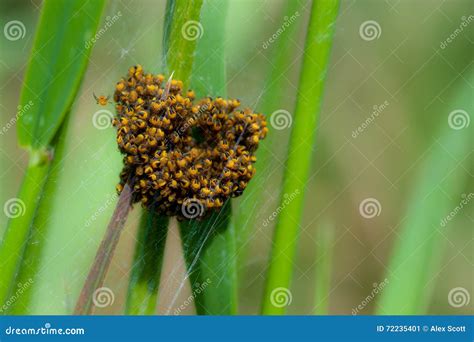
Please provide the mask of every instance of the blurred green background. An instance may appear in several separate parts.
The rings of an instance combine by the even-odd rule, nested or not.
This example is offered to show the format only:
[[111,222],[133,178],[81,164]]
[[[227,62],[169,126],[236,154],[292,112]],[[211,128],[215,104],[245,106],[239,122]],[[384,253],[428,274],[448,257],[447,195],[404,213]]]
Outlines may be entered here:
[[[467,73],[473,66],[474,21],[472,0],[420,0],[414,1],[344,0],[341,4],[314,153],[311,182],[307,185],[307,195],[292,289],[293,299],[289,314],[311,314],[313,309],[316,238],[316,228],[323,222],[330,222],[335,227],[334,262],[330,289],[329,308],[331,314],[349,314],[371,293],[374,283],[383,283],[394,242],[405,217],[409,198],[419,179],[420,167],[438,141],[438,132],[448,125],[448,114],[462,108],[472,119],[474,95]],[[128,1],[110,0],[106,8],[101,28],[106,20],[120,12],[120,19],[108,28],[95,44],[84,82],[74,105],[62,173],[59,182],[60,195],[55,199],[51,222],[52,237],[70,237],[70,244],[57,251],[53,239],[48,239],[44,253],[51,257],[39,275],[43,280],[39,293],[50,298],[52,306],[62,302],[65,314],[73,307],[75,299],[69,292],[82,278],[94,255],[89,246],[98,246],[114,206],[111,202],[120,167],[121,157],[116,148],[113,128],[97,129],[92,122],[93,115],[101,108],[96,105],[93,94],[112,95],[115,83],[131,65],[139,63],[152,73],[159,73],[162,63],[161,42],[165,1]],[[283,25],[287,0],[233,0],[230,5],[226,35],[228,95],[240,99],[243,105],[258,109],[266,77],[273,60],[272,43],[267,49],[262,45]],[[256,219],[247,260],[242,264],[241,313],[256,314],[259,309],[270,250],[273,224],[265,226],[264,222],[278,207],[289,129],[274,130],[269,164],[256,164],[258,172],[265,175],[267,181],[262,189],[264,201],[255,204]],[[431,251],[442,259],[441,266],[426,286],[434,290],[429,307],[429,314],[472,314],[474,299],[458,309],[448,303],[448,292],[455,287],[464,287],[472,297],[474,293],[474,245],[473,241],[474,203],[470,202],[445,226],[434,226],[433,230],[442,230],[444,249]],[[15,117],[22,80],[39,12],[40,1],[2,0],[0,14],[2,29],[10,20],[19,20],[25,25],[25,37],[14,41],[0,37],[0,125],[3,129]],[[121,314],[127,286],[139,208],[137,207],[128,220],[105,284],[114,289],[116,299],[113,306],[95,310],[96,314]],[[24,172],[27,154],[16,145],[16,129],[14,125],[0,135],[0,205],[15,196]],[[291,44],[292,61],[280,74],[286,90],[279,109],[293,111],[310,1],[300,1],[295,28],[297,33]],[[176,227],[172,227],[166,254],[159,310],[164,314],[183,277],[184,267],[179,268],[180,248]],[[454,202],[459,204],[463,195],[474,192],[473,143],[462,171],[467,180]],[[360,215],[359,205],[365,198],[376,198],[381,206],[380,215],[368,220]],[[367,37],[359,30],[366,21],[376,21],[376,37]],[[372,115],[374,106],[386,107],[357,135],[352,133]],[[456,92],[463,87],[471,90],[472,97],[453,104]],[[446,150],[445,163],[456,167],[462,160]],[[376,297],[359,314],[372,314],[376,308]],[[441,44],[464,23],[463,30],[442,48]],[[0,214],[0,237],[6,227],[7,217]],[[54,313],[46,308],[33,308],[31,312]],[[77,266],[77,271],[63,261],[72,259]],[[186,299],[190,292],[182,291],[178,298]],[[443,184],[433,184],[434,189],[443,190]],[[450,211],[437,213],[442,220]]]

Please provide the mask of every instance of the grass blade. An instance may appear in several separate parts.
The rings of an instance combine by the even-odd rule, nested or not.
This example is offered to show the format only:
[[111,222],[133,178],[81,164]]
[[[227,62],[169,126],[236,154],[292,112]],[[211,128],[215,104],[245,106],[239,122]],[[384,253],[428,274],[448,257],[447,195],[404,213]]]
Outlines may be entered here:
[[[225,68],[223,52],[224,31],[227,6],[227,1],[204,1],[201,19],[199,15],[202,1],[190,2],[186,5],[180,1],[173,1],[168,4],[167,11],[173,12],[173,18],[181,13],[191,13],[195,16],[180,16],[180,20],[173,20],[169,29],[169,41],[165,30],[165,48],[167,52],[168,69],[175,71],[175,75],[186,83],[191,77],[191,85],[198,97],[210,95],[226,96],[225,91]],[[231,206],[228,202],[219,213],[215,213],[205,220],[201,221],[195,220],[181,223],[180,227],[185,255],[198,313],[218,314],[235,313],[237,305],[236,296],[235,239],[233,227],[229,225],[230,221]],[[202,291],[203,284],[208,287],[210,291]],[[195,9],[183,8],[178,8],[185,6],[195,6]],[[167,40],[170,47],[166,46]]]
[[229,200],[219,212],[212,213],[210,217],[202,221],[193,220],[181,222],[180,227],[183,243],[183,247],[196,308],[197,314],[220,315],[237,314],[237,290],[235,256],[235,249],[234,228],[231,224],[231,206]]
[[[235,230],[230,221],[231,211],[231,205],[229,201],[218,213],[213,213],[210,217],[201,221],[196,220],[181,222],[180,226],[186,263],[198,314],[235,314],[237,310],[237,287],[235,235]],[[196,27],[202,36],[197,44],[191,84],[198,97],[211,96],[226,96],[224,49],[225,28],[228,0],[220,0],[218,1],[204,1],[200,22]]]
[[163,261],[163,257],[169,221],[168,217],[158,215],[152,212],[142,213],[139,229],[134,258],[134,262],[132,266],[125,314],[133,315],[149,315],[154,314],[157,302],[158,291]]
[[[188,267],[188,271],[198,314],[237,314],[237,281],[235,228],[231,223],[231,205],[230,201],[217,213],[213,213],[209,218],[199,221],[182,222],[180,226],[183,242],[185,257]],[[226,97],[225,57],[224,53],[225,25],[227,16],[228,0],[213,1],[205,0],[203,7],[201,22],[203,34],[197,45],[191,85],[198,97],[210,96],[214,97],[219,96]]]
[[21,94],[20,106],[30,109],[18,119],[18,142],[29,149],[30,153],[29,165],[17,201],[26,208],[24,215],[10,220],[0,248],[0,271],[2,278],[0,285],[0,304],[5,301],[20,269],[27,239],[30,233],[30,229],[53,156],[52,152],[47,150],[54,147],[58,131],[71,107],[84,75],[90,52],[87,42],[92,38],[96,31],[105,1],[85,2],[77,0],[65,2],[53,1],[44,3]]
[[[426,314],[432,290],[432,280],[436,277],[436,273],[440,268],[443,252],[446,232],[450,224],[443,226],[442,221],[459,203],[462,199],[463,187],[471,176],[467,170],[472,163],[473,130],[474,125],[468,125],[464,128],[455,131],[446,121],[442,124],[439,137],[433,142],[428,155],[424,162],[411,198],[407,204],[407,212],[398,239],[395,244],[392,256],[386,276],[388,282],[381,295],[376,314],[406,315],[413,315]],[[447,111],[452,113],[458,108],[462,108],[467,113],[473,113],[472,96],[473,90],[472,86],[465,86],[459,89],[451,107]],[[474,84],[474,70],[471,70],[469,75],[466,74],[467,84]]]
[[263,314],[281,314],[285,313],[285,307],[273,305],[272,293],[277,289],[290,287],[298,232],[298,224],[301,220],[305,188],[308,177],[312,153],[312,149],[307,147],[314,141],[318,116],[322,100],[323,89],[332,41],[332,36],[338,11],[339,0],[315,0],[312,5],[309,25],[307,34],[302,68],[299,85],[298,96],[291,135],[282,194],[289,194],[298,189],[303,193],[285,206],[285,215],[279,216],[275,231],[274,242],[264,297],[262,310]]
[[332,258],[334,242],[334,228],[328,223],[322,223],[318,229],[316,236],[316,240],[319,244],[316,248],[316,280],[315,305],[314,314],[323,315],[328,315],[329,297],[331,278]]
[[165,45],[166,64],[170,72],[174,71],[174,78],[182,80],[185,85],[188,84],[191,74],[194,58],[194,54],[198,37],[200,33],[199,21],[203,0],[169,0],[167,7],[167,14],[173,14],[165,18],[165,35],[164,43],[170,45]]
[[36,36],[24,82],[27,86],[22,87],[20,104],[23,106],[32,101],[34,104],[26,115],[20,116],[18,122],[18,138],[21,145],[35,149],[42,149],[50,144],[75,98],[87,65],[91,47],[90,42],[96,32],[105,2],[104,0],[90,1],[70,0],[72,1],[49,1],[44,3]]
[[[268,175],[263,171],[271,168],[271,147],[277,140],[276,132],[270,124],[268,127],[270,131],[266,138],[259,143],[259,148],[256,153],[257,159],[257,171],[252,180],[248,185],[244,196],[234,212],[233,219],[237,232],[238,265],[245,265],[247,244],[253,230],[259,228],[255,226],[258,213],[255,209],[255,203],[259,203],[263,198],[262,194],[268,186]],[[294,52],[292,45],[295,33],[301,20],[298,20],[284,30],[272,46],[272,63],[268,63],[269,71],[264,87],[258,111],[268,116],[277,109],[281,107],[285,93],[287,90],[285,81],[289,76],[289,67],[292,63]],[[282,16],[290,18],[301,15],[298,10],[301,6],[301,1],[289,1]]]

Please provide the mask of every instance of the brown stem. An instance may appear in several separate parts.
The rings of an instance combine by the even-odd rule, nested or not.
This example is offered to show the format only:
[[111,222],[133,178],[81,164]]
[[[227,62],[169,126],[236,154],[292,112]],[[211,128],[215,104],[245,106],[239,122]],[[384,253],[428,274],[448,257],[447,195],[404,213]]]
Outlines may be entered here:
[[102,285],[120,236],[131,207],[131,200],[132,190],[127,182],[122,191],[112,217],[107,228],[105,235],[97,252],[96,256],[78,300],[74,312],[75,315],[90,315],[93,305],[93,295],[97,288],[101,287]]

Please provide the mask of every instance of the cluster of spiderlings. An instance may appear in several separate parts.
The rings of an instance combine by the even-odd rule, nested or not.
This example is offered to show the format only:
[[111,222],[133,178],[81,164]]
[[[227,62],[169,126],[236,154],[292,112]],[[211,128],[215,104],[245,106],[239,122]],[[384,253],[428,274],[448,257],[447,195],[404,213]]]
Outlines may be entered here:
[[127,77],[123,78],[117,83],[114,95],[116,105],[117,117],[112,121],[117,130],[117,142],[120,150],[124,155],[124,165],[117,188],[119,194],[127,181],[133,189],[133,202],[140,202],[146,207],[163,215],[176,216],[180,219],[189,218],[184,207],[188,203],[197,203],[199,208],[198,216],[203,217],[211,210],[220,208],[228,198],[241,195],[255,172],[254,164],[256,160],[254,153],[267,132],[265,117],[250,110],[236,110],[240,104],[238,100],[230,100],[205,98],[196,102],[193,91],[182,92],[182,82],[178,80],[165,81],[165,76],[144,73],[143,68],[139,65],[130,68]]

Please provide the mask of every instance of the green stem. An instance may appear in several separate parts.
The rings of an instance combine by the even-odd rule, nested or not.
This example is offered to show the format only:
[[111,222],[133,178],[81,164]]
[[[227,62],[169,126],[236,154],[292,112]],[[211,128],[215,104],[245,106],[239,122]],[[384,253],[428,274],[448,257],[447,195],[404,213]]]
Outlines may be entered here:
[[316,285],[314,314],[324,315],[328,315],[329,297],[329,292],[331,280],[331,272],[334,237],[334,231],[332,226],[324,222],[318,229],[316,240],[318,244],[316,248]]
[[298,95],[287,160],[282,195],[293,193],[298,190],[302,193],[288,203],[283,196],[281,200],[285,208],[284,215],[280,215],[275,230],[274,242],[263,303],[262,314],[284,314],[286,306],[274,305],[275,301],[272,295],[279,288],[289,289],[292,275],[299,224],[301,220],[306,184],[308,177],[313,152],[311,146],[314,141],[318,116],[322,100],[323,88],[332,42],[332,36],[338,11],[339,0],[315,0],[312,5],[309,24],[304,51],[303,65],[300,77]]
[[[238,232],[237,237],[238,265],[240,265],[239,272],[241,272],[247,260],[248,243],[252,232],[259,228],[256,224],[262,225],[257,220],[259,213],[254,203],[260,203],[264,198],[265,189],[269,187],[269,180],[268,173],[273,167],[272,163],[271,146],[277,142],[279,137],[269,124],[270,131],[266,138],[259,143],[259,147],[256,153],[257,159],[256,167],[257,171],[246,189],[244,196],[239,201],[233,216],[233,221]],[[294,49],[291,48],[292,40],[298,28],[298,23],[302,20],[298,20],[291,25],[279,36],[277,41],[271,46],[272,50],[271,56],[272,62],[268,64],[269,72],[263,90],[264,91],[258,111],[269,117],[276,109],[281,107],[285,93],[287,89],[285,82],[289,76],[290,67],[294,58]],[[289,1],[283,13],[282,17],[300,16],[302,14],[298,10],[301,6],[300,1]]]
[[30,162],[28,166],[17,198],[13,199],[6,203],[4,209],[6,214],[10,216],[6,232],[0,247],[0,272],[1,276],[0,287],[0,304],[3,305],[8,299],[12,289],[14,288],[28,238],[36,211],[37,205],[41,197],[44,185],[50,166],[50,158],[48,153],[44,151],[32,151],[30,155]]
[[160,280],[160,276],[162,268],[165,245],[168,227],[169,218],[155,213],[147,211],[142,213],[139,229],[134,258],[134,263],[132,267],[129,286],[125,313],[131,315],[154,315],[157,302],[157,296]]

